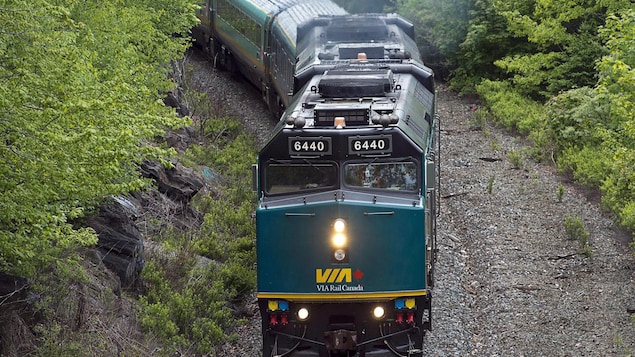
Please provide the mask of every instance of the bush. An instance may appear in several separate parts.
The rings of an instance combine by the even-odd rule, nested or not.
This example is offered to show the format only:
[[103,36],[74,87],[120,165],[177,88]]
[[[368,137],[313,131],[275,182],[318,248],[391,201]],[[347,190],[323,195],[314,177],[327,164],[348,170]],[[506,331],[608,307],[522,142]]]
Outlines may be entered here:
[[580,253],[590,257],[592,253],[590,246],[588,243],[589,232],[585,228],[583,221],[576,215],[572,216],[567,216],[565,219],[565,229],[568,235],[569,239],[574,240],[578,240],[580,244]]
[[598,144],[598,138],[595,137],[595,128],[600,124],[608,121],[610,114],[606,105],[599,100],[596,91],[588,87],[583,87],[567,91],[551,99],[546,105],[546,117],[551,131],[555,140],[561,149],[563,149],[573,146],[593,145]]
[[485,80],[477,86],[477,92],[484,100],[494,118],[495,122],[510,130],[515,130],[522,134],[527,135],[534,131],[543,130],[544,126],[544,110],[541,104],[523,96],[514,90],[509,82]]

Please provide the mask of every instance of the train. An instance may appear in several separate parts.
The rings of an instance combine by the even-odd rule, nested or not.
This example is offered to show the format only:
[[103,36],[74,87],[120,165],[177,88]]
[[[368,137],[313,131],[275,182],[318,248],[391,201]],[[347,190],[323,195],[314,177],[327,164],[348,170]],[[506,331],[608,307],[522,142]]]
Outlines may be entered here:
[[240,73],[263,93],[263,98],[279,120],[259,154],[252,172],[257,200],[256,207],[257,299],[261,317],[263,356],[320,357],[423,356],[425,335],[432,327],[432,295],[437,254],[437,221],[440,198],[440,145],[434,72],[423,64],[414,39],[414,25],[397,14],[350,14],[329,0],[208,0],[199,13],[201,24],[193,30],[194,41],[208,52],[214,66]]

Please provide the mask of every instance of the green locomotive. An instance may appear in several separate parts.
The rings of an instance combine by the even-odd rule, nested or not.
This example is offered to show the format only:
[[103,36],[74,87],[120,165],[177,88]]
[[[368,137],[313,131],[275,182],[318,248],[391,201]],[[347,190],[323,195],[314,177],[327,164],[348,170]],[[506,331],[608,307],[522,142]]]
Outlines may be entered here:
[[[332,66],[310,79],[275,130],[272,138],[260,153],[258,166],[259,198],[257,212],[258,297],[263,320],[265,355],[314,356],[411,356],[421,352],[423,332],[431,328],[431,292],[435,249],[438,160],[435,155],[435,98],[431,74],[414,62],[395,64],[367,63],[363,62]],[[341,93],[358,93],[354,96]]]
[[[347,15],[329,1],[210,0],[206,13],[210,14],[206,39],[213,57],[227,68],[239,70],[263,91],[263,96],[275,113],[284,111],[268,142],[260,152],[253,174],[259,199],[256,211],[257,237],[257,296],[262,319],[263,356],[360,356],[421,356],[425,331],[431,329],[433,276],[436,253],[436,223],[439,188],[438,129],[433,72],[420,62],[412,24],[397,15]],[[227,3],[258,23],[257,27],[221,20]],[[249,40],[249,29],[256,29],[259,39]]]

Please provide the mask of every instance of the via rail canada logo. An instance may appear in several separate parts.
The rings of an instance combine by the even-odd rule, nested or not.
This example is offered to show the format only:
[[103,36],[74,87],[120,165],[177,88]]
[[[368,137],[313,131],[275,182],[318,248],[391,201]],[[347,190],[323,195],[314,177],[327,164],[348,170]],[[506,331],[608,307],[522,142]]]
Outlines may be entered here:
[[328,268],[326,269],[316,269],[316,288],[318,292],[351,292],[364,291],[364,287],[359,283],[353,284],[353,277],[357,282],[363,278],[364,274],[361,270],[357,269],[354,273],[351,268]]

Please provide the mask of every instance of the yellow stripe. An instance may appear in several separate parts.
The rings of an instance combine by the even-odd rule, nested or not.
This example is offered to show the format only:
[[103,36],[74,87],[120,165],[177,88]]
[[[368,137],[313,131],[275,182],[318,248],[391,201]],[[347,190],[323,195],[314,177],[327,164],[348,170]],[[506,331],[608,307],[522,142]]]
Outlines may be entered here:
[[410,297],[423,296],[427,295],[427,291],[409,291],[397,292],[375,293],[355,293],[347,294],[349,293],[331,294],[301,294],[279,293],[258,293],[256,298],[263,299],[282,299],[290,301],[302,301],[333,300],[357,300],[380,299],[389,299],[403,297]]

